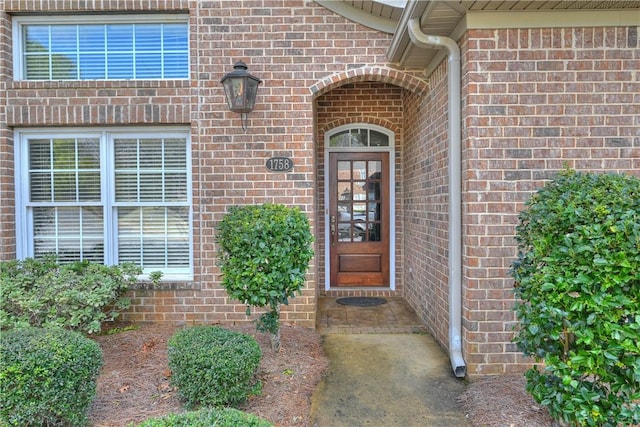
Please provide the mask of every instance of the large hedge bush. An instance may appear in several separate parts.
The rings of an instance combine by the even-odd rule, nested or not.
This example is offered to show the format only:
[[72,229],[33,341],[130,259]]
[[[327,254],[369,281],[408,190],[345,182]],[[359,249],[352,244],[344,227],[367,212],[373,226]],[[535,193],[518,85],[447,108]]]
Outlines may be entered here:
[[0,426],[81,426],[86,424],[88,411],[95,396],[96,382],[102,363],[102,353],[98,344],[76,332],[59,329],[45,329],[28,327],[4,331],[0,336]]
[[168,341],[168,360],[171,373],[171,383],[177,390],[186,407],[191,408],[199,406],[233,406],[243,402],[256,388],[254,376],[262,356],[261,350],[255,339],[248,335],[215,326],[195,326],[178,331]]
[[231,297],[247,304],[247,314],[251,313],[249,307],[269,307],[269,311],[260,317],[258,325],[260,330],[270,332],[272,336],[272,345],[275,350],[280,347],[279,322],[279,309],[281,304],[288,304],[289,299],[303,288],[309,263],[313,256],[312,242],[313,238],[307,216],[297,208],[276,204],[233,206],[219,224],[217,231],[217,240],[219,247],[219,257],[223,278],[222,284]]
[[515,341],[524,353],[543,363],[544,369],[533,368],[526,373],[528,391],[558,419],[577,425],[627,425],[640,423],[640,179],[630,176],[611,174],[594,174],[565,171],[532,196],[517,228],[518,258],[512,265],[512,274],[515,280],[516,309],[519,325]]
[[29,259],[0,262],[0,330],[16,327],[28,326],[41,327],[58,327],[90,333],[100,332],[102,322],[115,319],[119,312],[129,307],[129,299],[124,296],[129,288],[135,284],[142,269],[132,264],[125,264],[118,266],[107,266],[86,261],[80,261],[61,265],[57,263],[54,256],[41,259]]
[[137,426],[140,427],[209,427],[213,426],[218,427],[273,427],[272,423],[255,415],[243,412],[233,408],[207,408],[180,414],[171,414],[158,418],[154,418],[146,420]]

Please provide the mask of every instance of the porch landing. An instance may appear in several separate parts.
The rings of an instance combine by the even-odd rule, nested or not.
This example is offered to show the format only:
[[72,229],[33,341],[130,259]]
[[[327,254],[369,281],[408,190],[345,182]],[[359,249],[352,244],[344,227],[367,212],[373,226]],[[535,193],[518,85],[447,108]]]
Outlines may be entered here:
[[357,307],[338,304],[335,297],[319,297],[317,316],[316,329],[319,334],[400,334],[425,332],[426,328],[415,312],[402,297],[384,297],[388,303],[370,307]]

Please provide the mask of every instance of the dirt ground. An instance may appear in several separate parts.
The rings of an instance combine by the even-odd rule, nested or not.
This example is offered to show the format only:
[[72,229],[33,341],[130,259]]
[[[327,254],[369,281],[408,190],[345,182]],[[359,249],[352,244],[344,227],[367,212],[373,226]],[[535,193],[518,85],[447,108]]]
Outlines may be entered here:
[[[113,325],[118,332],[94,337],[103,350],[104,365],[97,384],[97,394],[90,413],[91,425],[95,427],[126,426],[139,423],[147,418],[183,411],[176,392],[170,385],[170,374],[167,361],[167,341],[176,330],[174,326],[145,324],[135,325],[137,329],[125,330],[127,325]],[[252,398],[239,409],[258,415],[271,421],[278,427],[310,427],[310,411],[312,394],[328,368],[328,361],[322,350],[322,339],[315,331],[299,327],[283,325],[281,329],[282,348],[277,354],[271,351],[269,335],[256,332],[254,325],[224,326],[255,336],[264,354],[257,374],[263,383],[262,394]],[[492,427],[515,426],[538,427],[554,426],[553,419],[524,392],[524,381],[522,377],[497,377],[471,383],[459,399],[474,426]]]
[[502,376],[495,376],[472,382],[466,389],[459,399],[474,427],[559,427],[558,423],[549,415],[547,410],[536,403],[530,395],[525,390],[525,378],[521,375],[506,375]]
[[[134,330],[130,330],[94,337],[103,350],[104,364],[97,383],[97,394],[90,412],[91,425],[97,427],[127,426],[132,423],[136,424],[148,418],[183,411],[176,392],[170,385],[170,373],[167,360],[167,341],[176,330],[174,326],[145,324]],[[321,346],[321,337],[311,329],[289,326],[281,326],[281,349],[277,354],[272,351],[269,335],[256,332],[255,325],[224,326],[254,336],[260,345],[263,355],[257,374],[263,384],[261,396],[252,397],[240,409],[268,419],[279,427],[308,426],[312,393],[328,367],[328,363]],[[121,331],[126,325],[114,325]]]

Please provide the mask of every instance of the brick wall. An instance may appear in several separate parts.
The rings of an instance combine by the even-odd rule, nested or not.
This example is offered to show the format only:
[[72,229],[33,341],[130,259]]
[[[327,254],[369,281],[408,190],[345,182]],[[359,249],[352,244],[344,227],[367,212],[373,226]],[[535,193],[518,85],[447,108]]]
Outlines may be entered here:
[[7,100],[6,93],[7,84],[11,75],[12,59],[10,54],[11,48],[10,29],[11,25],[9,16],[0,10],[0,260],[6,260],[15,258],[15,210],[13,202],[14,198],[13,138],[7,125],[6,104]]
[[464,344],[470,375],[503,373],[522,370],[524,360],[510,342],[515,319],[512,309],[512,281],[509,277],[509,267],[516,254],[515,229],[518,214],[531,194],[556,172],[566,166],[580,170],[623,172],[640,175],[640,50],[637,27],[625,28],[569,28],[514,30],[471,30],[463,41],[463,166],[464,188],[463,199],[464,267]]
[[446,63],[443,63],[428,79],[430,91],[424,98],[410,95],[405,98],[405,122],[406,140],[404,156],[404,204],[405,212],[404,223],[405,245],[404,249],[406,294],[407,300],[425,322],[430,332],[443,345],[448,345],[448,182],[447,164],[448,162],[447,73]]
[[[330,78],[333,85],[356,71],[360,73],[357,79],[366,79],[361,72],[367,65],[384,63],[390,36],[360,26],[330,12],[309,0],[271,0],[251,2],[210,1],[109,0],[81,1],[27,1],[9,0],[4,3],[10,18],[3,14],[1,42],[8,39],[11,27],[10,16],[15,13],[106,11],[135,12],[176,12],[188,14],[190,23],[191,79],[161,81],[13,82],[8,73],[1,83],[7,98],[6,121],[9,130],[1,127],[3,164],[1,173],[3,218],[1,227],[4,257],[15,257],[15,224],[13,218],[3,216],[6,209],[13,210],[11,158],[7,157],[13,128],[37,126],[73,126],[180,125],[192,130],[194,281],[187,283],[164,283],[161,290],[138,289],[132,293],[132,309],[124,316],[125,320],[187,322],[246,322],[245,306],[229,300],[219,285],[219,273],[216,263],[215,226],[230,205],[272,202],[298,206],[311,217],[314,228],[317,209],[313,99],[326,84],[322,80]],[[262,79],[255,110],[249,116],[249,127],[246,133],[241,130],[239,115],[227,110],[220,80],[240,58],[246,62],[250,72]],[[315,305],[317,289],[316,261],[309,271],[307,287],[282,312],[283,320],[311,327],[315,326]],[[288,174],[267,172],[264,166],[267,158],[284,155],[294,159],[294,170]],[[386,69],[372,80],[394,79],[403,82],[403,72],[396,76]],[[0,61],[5,61],[12,49],[3,45]],[[417,87],[415,79],[407,78],[408,86]],[[0,103],[0,116],[6,112]]]

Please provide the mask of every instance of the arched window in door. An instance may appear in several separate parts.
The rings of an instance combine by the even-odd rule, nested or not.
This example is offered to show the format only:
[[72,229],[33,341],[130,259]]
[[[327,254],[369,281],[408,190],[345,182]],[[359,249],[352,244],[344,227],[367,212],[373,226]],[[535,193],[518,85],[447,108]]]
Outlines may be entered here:
[[353,128],[337,132],[329,137],[329,147],[333,148],[344,147],[356,148],[375,147],[389,147],[390,143],[389,135],[370,128]]

